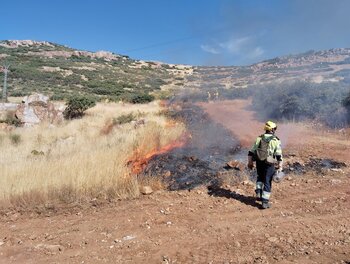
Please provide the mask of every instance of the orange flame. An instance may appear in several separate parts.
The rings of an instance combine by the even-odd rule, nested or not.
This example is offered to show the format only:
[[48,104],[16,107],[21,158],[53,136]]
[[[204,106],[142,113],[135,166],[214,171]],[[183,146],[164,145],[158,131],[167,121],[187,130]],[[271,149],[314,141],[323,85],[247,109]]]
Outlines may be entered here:
[[150,160],[154,157],[168,152],[176,148],[180,148],[184,146],[187,142],[188,138],[191,136],[187,134],[183,134],[179,139],[164,146],[162,148],[153,150],[146,154],[142,156],[142,151],[139,149],[136,150],[133,155],[131,159],[130,158],[126,164],[131,165],[131,169],[133,174],[137,174],[141,173]]

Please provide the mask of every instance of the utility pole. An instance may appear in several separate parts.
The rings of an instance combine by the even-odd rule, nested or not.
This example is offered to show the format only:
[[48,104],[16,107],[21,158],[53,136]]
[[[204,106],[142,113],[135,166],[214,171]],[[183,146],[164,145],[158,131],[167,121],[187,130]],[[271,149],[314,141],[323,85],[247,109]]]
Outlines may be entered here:
[[3,65],[4,77],[4,81],[2,95],[2,100],[5,102],[7,102],[7,76],[9,69],[10,65],[6,63]]

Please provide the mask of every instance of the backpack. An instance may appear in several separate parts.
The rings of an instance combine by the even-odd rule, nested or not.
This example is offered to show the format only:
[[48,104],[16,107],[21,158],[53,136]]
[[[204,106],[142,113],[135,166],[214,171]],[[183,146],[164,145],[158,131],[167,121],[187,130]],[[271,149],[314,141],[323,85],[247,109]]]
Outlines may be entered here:
[[267,161],[267,159],[269,163],[272,163],[270,158],[274,158],[270,155],[270,157],[269,156],[268,150],[269,148],[270,141],[276,138],[276,136],[266,137],[264,135],[260,135],[261,139],[258,147],[256,150],[256,156],[257,160],[263,161]]

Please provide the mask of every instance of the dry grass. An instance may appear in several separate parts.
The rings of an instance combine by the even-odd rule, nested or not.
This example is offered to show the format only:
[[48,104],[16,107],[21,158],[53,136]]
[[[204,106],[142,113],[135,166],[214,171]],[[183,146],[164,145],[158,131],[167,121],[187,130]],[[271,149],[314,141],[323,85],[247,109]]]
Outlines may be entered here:
[[[18,128],[10,134],[5,132],[0,132],[0,162],[1,166],[0,189],[1,201],[15,205],[24,205],[42,203],[53,200],[58,200],[64,202],[77,202],[88,199],[119,199],[136,197],[140,194],[137,180],[126,165],[127,161],[134,152],[142,146],[144,152],[165,145],[179,137],[185,129],[181,123],[170,129],[166,127],[167,121],[164,117],[157,115],[160,109],[157,103],[145,105],[99,104],[88,112],[84,119],[69,121],[55,127],[45,124],[31,128]],[[132,112],[137,116],[144,116],[146,123],[136,128],[130,123],[114,127],[107,135],[101,134],[101,129],[112,119]],[[13,134],[20,136],[20,142],[14,143]]]

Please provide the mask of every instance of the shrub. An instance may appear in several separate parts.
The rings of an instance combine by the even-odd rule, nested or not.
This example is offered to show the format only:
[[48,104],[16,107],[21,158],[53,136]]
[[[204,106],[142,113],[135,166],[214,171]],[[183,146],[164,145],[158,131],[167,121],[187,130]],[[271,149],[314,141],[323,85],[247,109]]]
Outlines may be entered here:
[[152,95],[148,94],[134,94],[136,95],[132,95],[130,99],[130,102],[134,104],[139,104],[148,103],[154,100],[156,98]]
[[50,100],[55,101],[61,101],[66,99],[67,97],[67,95],[58,93],[54,94],[50,96]]
[[121,124],[129,123],[134,120],[135,120],[135,115],[132,113],[128,113],[130,114],[125,114],[118,117],[114,120],[115,123],[120,125]]
[[67,103],[67,107],[64,111],[63,114],[66,119],[68,119],[81,118],[86,110],[96,105],[96,101],[94,98],[85,96],[74,96],[69,99]]
[[15,97],[20,97],[27,96],[29,93],[25,91],[17,90],[13,91],[11,91],[9,92],[10,96]]
[[21,142],[21,136],[18,134],[10,134],[9,137],[12,144],[17,145]]

